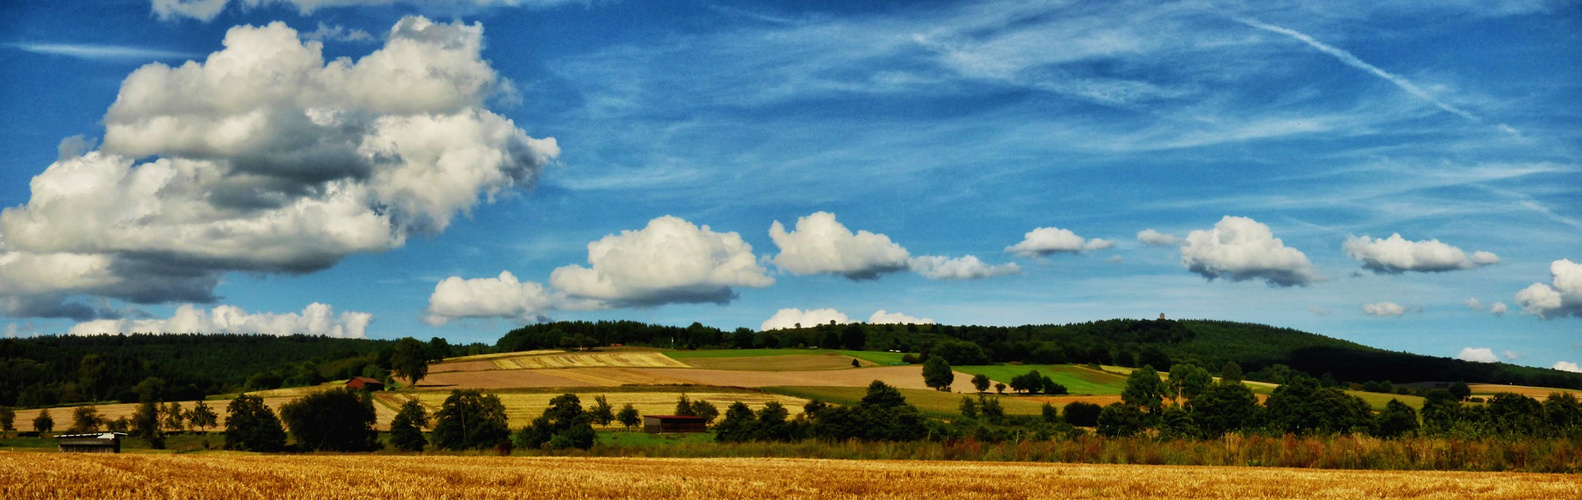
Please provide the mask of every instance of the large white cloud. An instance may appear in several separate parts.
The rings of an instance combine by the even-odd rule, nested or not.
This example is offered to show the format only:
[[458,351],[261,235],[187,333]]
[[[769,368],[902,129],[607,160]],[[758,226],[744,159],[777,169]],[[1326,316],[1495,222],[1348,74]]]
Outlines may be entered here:
[[[463,11],[492,7],[546,7],[571,3],[577,0],[302,0],[236,0],[235,3],[251,8],[269,4],[288,4],[296,8],[301,15],[308,15],[321,8],[371,5],[380,6],[402,3],[437,11]],[[218,16],[233,0],[151,0],[152,12],[162,20],[169,20],[179,17],[186,17],[208,22]]]
[[551,293],[540,284],[532,282],[522,282],[509,272],[503,272],[496,278],[465,279],[453,276],[439,282],[430,296],[425,322],[437,327],[457,318],[511,318],[523,320],[535,320],[545,312],[556,307],[557,302]]
[[934,319],[913,317],[899,312],[888,312],[881,309],[872,314],[868,320],[869,324],[932,324],[936,323]]
[[1393,302],[1386,301],[1372,304],[1367,304],[1363,306],[1363,311],[1369,315],[1387,317],[1396,316],[1400,316],[1406,313],[1408,309],[1404,306]]
[[1558,361],[1552,365],[1552,369],[1563,371],[1582,373],[1582,367],[1578,363],[1563,361]]
[[761,324],[760,331],[764,331],[802,327],[810,327],[820,324],[827,324],[833,321],[838,324],[850,323],[852,322],[845,314],[830,308],[805,310],[793,308],[781,309]]
[[910,265],[910,253],[900,245],[892,242],[888,236],[860,230],[855,233],[837,221],[834,214],[820,211],[798,219],[793,230],[788,232],[779,221],[773,221],[769,234],[781,252],[769,260],[775,265],[794,274],[803,275],[827,273],[840,274],[854,280],[874,279],[882,274],[906,270]]
[[909,262],[911,270],[929,279],[967,280],[1017,274],[1022,271],[1016,263],[1010,263],[999,265],[991,265],[983,262],[975,256],[968,255],[963,257],[955,258],[949,258],[941,256],[923,256],[912,258]]
[[1491,348],[1480,348],[1466,347],[1459,352],[1456,358],[1461,360],[1486,363],[1492,363],[1499,362],[1500,358],[1493,352]]
[[707,226],[698,226],[677,217],[664,216],[651,220],[644,229],[613,234],[588,244],[588,267],[573,265],[557,268],[551,273],[550,282],[553,288],[574,298],[602,301],[611,306],[648,306],[669,303],[727,303],[736,297],[733,287],[767,287],[775,282],[759,264],[750,246],[736,232],[716,233]]
[[311,303],[300,313],[250,313],[233,306],[216,306],[210,311],[188,304],[180,306],[172,317],[165,319],[145,319],[97,320],[80,323],[69,329],[72,335],[81,335],[130,333],[228,333],[281,335],[302,334],[354,338],[363,338],[374,316],[368,313],[347,311],[336,315],[331,306],[320,303]]
[[1275,238],[1268,227],[1250,218],[1226,216],[1211,229],[1191,231],[1181,245],[1182,263],[1187,269],[1208,279],[1226,279],[1232,281],[1263,280],[1272,286],[1304,286],[1318,278],[1305,254],[1294,248],[1286,247],[1279,238]]
[[1425,241],[1409,241],[1397,233],[1387,238],[1374,239],[1367,236],[1349,236],[1342,247],[1346,254],[1362,263],[1364,267],[1378,273],[1398,274],[1404,272],[1442,272],[1473,268],[1497,263],[1500,259],[1493,253],[1478,251],[1470,255],[1458,248],[1433,239]]
[[1039,227],[1025,234],[1023,240],[1016,244],[1005,248],[1006,252],[1029,258],[1046,257],[1055,253],[1078,253],[1089,250],[1097,250],[1109,248],[1114,245],[1113,241],[1096,238],[1092,239],[1084,239],[1070,230],[1053,227]]
[[63,302],[81,294],[140,302],[211,301],[220,276],[227,271],[302,273],[327,268],[349,254],[382,251],[401,246],[410,234],[432,235],[444,231],[454,217],[510,189],[533,186],[541,170],[560,153],[554,139],[533,139],[511,121],[484,109],[484,103],[504,82],[482,57],[482,25],[434,23],[422,17],[407,17],[393,26],[383,47],[358,60],[325,60],[318,42],[303,42],[295,31],[281,23],[231,28],[220,51],[176,67],[150,63],[129,75],[104,119],[106,134],[100,150],[62,158],[33,179],[28,203],[0,214],[0,295],[31,303]]
[[1535,283],[1515,294],[1515,303],[1532,314],[1545,318],[1552,318],[1570,316],[1582,318],[1582,264],[1575,263],[1566,258],[1551,262],[1552,284]]

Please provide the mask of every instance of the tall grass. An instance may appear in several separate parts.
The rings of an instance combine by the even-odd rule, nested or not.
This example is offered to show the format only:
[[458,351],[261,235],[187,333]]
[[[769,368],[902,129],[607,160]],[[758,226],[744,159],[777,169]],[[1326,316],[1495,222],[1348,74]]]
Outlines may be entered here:
[[883,443],[806,441],[793,443],[730,443],[679,442],[660,446],[598,445],[585,452],[556,453],[565,455],[699,458],[706,457],[783,457],[792,458],[1036,462],[1287,467],[1329,469],[1508,471],[1563,473],[1582,472],[1582,441],[1571,439],[1459,439],[1424,437],[1385,439],[1357,435],[1320,437],[1272,436],[1232,434],[1218,440],[1162,440],[1146,437],[1112,438],[1090,435],[1064,440],[987,443],[969,439],[951,442],[899,442]]

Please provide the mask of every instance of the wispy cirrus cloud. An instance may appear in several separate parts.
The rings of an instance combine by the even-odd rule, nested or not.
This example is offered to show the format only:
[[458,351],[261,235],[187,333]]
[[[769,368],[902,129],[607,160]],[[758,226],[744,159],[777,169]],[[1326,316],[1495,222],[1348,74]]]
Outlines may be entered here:
[[123,61],[140,62],[159,60],[184,59],[200,57],[202,55],[193,53],[136,46],[64,43],[19,42],[7,45],[15,49],[33,53],[63,56],[89,60]]

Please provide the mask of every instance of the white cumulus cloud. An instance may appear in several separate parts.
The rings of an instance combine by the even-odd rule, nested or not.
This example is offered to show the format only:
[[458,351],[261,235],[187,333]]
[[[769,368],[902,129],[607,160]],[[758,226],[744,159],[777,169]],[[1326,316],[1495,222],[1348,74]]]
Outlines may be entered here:
[[1068,230],[1055,227],[1039,227],[1025,234],[1022,241],[1014,245],[1006,247],[1004,251],[1027,258],[1041,258],[1057,253],[1079,253],[1085,251],[1107,249],[1114,245],[1113,241],[1096,238],[1092,239],[1085,239]]
[[778,311],[762,323],[759,330],[764,331],[802,327],[811,327],[818,324],[827,324],[833,321],[838,324],[851,323],[852,321],[843,313],[831,308],[805,310],[793,308],[786,308]]
[[1515,302],[1528,312],[1543,318],[1552,318],[1570,316],[1582,318],[1582,264],[1575,263],[1566,258],[1551,262],[1552,284],[1535,283],[1515,294]]
[[1497,316],[1502,316],[1508,312],[1508,307],[1505,303],[1501,302],[1496,302],[1491,305],[1489,309],[1490,313]]
[[1500,361],[1500,358],[1493,352],[1491,348],[1478,348],[1466,347],[1461,350],[1456,357],[1456,359],[1475,362],[1492,363]]
[[1140,231],[1136,236],[1138,241],[1151,246],[1171,246],[1176,245],[1180,242],[1180,238],[1176,236],[1160,232],[1150,228]]
[[750,246],[735,232],[718,233],[673,216],[663,216],[650,221],[643,229],[612,234],[588,244],[588,267],[573,265],[557,268],[551,274],[550,283],[553,288],[572,297],[604,302],[610,306],[650,306],[671,303],[727,303],[737,297],[733,287],[761,288],[775,283],[757,260]]
[[826,273],[843,275],[852,280],[876,279],[879,275],[909,269],[911,255],[907,250],[884,235],[861,230],[854,233],[838,221],[833,213],[820,211],[798,219],[793,230],[788,232],[778,220],[773,222],[769,232],[771,238],[780,250],[779,254],[769,259],[776,266],[797,275],[805,275]]
[[540,284],[532,282],[522,282],[509,272],[502,272],[498,277],[488,278],[465,279],[453,276],[439,282],[432,292],[424,321],[437,327],[457,318],[512,318],[522,320],[532,320],[556,306],[556,301],[550,292]]
[[983,262],[975,256],[970,255],[958,258],[949,258],[941,256],[924,256],[913,258],[909,261],[911,270],[929,279],[968,280],[1007,275],[1019,274],[1021,270],[1017,264],[1011,263],[1000,265],[990,265]]
[[1377,303],[1363,305],[1363,309],[1366,314],[1377,316],[1401,316],[1407,312],[1407,308],[1397,303],[1385,301]]
[[[436,1],[412,0],[238,0],[234,2],[248,9],[271,4],[291,5],[302,15],[309,15],[322,8],[362,6],[386,6],[398,3],[410,5],[439,13],[447,12],[458,13],[494,7],[516,7],[543,8],[573,3],[582,0],[458,0]],[[218,16],[233,0],[151,0],[151,7],[154,14],[162,20],[170,20],[180,17],[209,21]]]
[[881,309],[872,314],[867,321],[870,324],[933,324],[936,322],[931,318],[922,318],[914,317],[898,312],[889,312]]
[[1577,362],[1557,361],[1551,368],[1556,370],[1582,373],[1582,366],[1579,366]]
[[1181,245],[1182,263],[1187,269],[1208,279],[1226,279],[1232,281],[1263,280],[1271,286],[1305,286],[1318,278],[1305,254],[1294,248],[1286,247],[1280,239],[1274,237],[1271,230],[1265,225],[1246,217],[1226,216],[1211,229],[1191,231]]
[[175,67],[154,62],[128,75],[104,119],[106,134],[99,150],[85,151],[76,143],[32,182],[29,202],[0,214],[0,295],[28,302],[66,304],[72,296],[87,295],[144,303],[212,301],[221,274],[232,271],[299,273],[324,269],[351,254],[383,251],[402,246],[409,234],[434,235],[482,201],[535,184],[541,170],[560,153],[554,139],[531,139],[513,122],[484,108],[484,102],[506,83],[482,57],[483,31],[481,24],[435,23],[421,17],[405,17],[392,27],[382,47],[359,59],[325,60],[319,42],[304,42],[296,31],[281,23],[230,28],[219,51]]
[[1406,240],[1397,233],[1387,238],[1374,239],[1367,236],[1350,236],[1342,246],[1345,253],[1363,264],[1364,268],[1383,274],[1397,274],[1405,272],[1442,272],[1473,268],[1498,263],[1499,259],[1495,254],[1483,251],[1474,252],[1470,257],[1462,250],[1434,239],[1423,241]]
[[138,319],[98,320],[79,323],[71,328],[69,333],[75,335],[134,333],[178,334],[185,333],[225,333],[281,335],[301,334],[348,338],[364,338],[367,326],[374,320],[372,314],[352,311],[335,314],[331,306],[320,303],[311,303],[300,313],[249,313],[235,306],[221,305],[208,310],[188,304],[181,305],[169,319]]

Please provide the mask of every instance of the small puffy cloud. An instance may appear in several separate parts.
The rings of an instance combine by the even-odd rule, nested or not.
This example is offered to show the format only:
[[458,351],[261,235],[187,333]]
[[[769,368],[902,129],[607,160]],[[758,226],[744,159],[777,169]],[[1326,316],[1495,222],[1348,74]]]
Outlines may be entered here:
[[1363,309],[1366,314],[1383,317],[1400,316],[1408,312],[1406,307],[1396,303],[1386,301],[1377,303],[1364,305]]
[[1466,347],[1461,350],[1455,358],[1466,361],[1489,363],[1500,362],[1499,357],[1489,348],[1478,348]]
[[1567,316],[1582,318],[1582,265],[1566,259],[1551,262],[1552,284],[1535,283],[1515,294],[1515,303],[1530,313],[1546,319]]
[[1492,315],[1501,316],[1508,312],[1508,307],[1505,303],[1501,302],[1496,302],[1490,306],[1489,311]]
[[1476,298],[1468,298],[1464,303],[1469,309],[1476,310],[1482,310],[1483,307],[1480,301]]
[[530,320],[555,307],[555,299],[540,283],[522,282],[509,272],[502,272],[498,277],[488,278],[465,279],[453,276],[439,282],[430,297],[425,322],[437,327],[457,318],[512,318],[522,320]]
[[311,303],[300,313],[248,313],[238,307],[221,305],[207,310],[188,304],[180,306],[172,317],[165,319],[131,319],[90,321],[77,324],[70,329],[70,334],[81,335],[132,333],[225,333],[282,335],[301,334],[348,338],[364,338],[367,327],[373,319],[372,314],[352,311],[335,314],[331,306],[320,303]]
[[854,233],[837,221],[834,214],[827,212],[817,212],[797,220],[794,230],[788,232],[779,221],[774,221],[769,232],[771,238],[780,250],[779,254],[769,259],[776,266],[797,275],[804,275],[828,273],[842,275],[853,280],[876,279],[879,275],[908,269],[912,263],[910,253],[887,236],[860,230]]
[[[382,47],[360,59],[325,60],[320,42],[307,42],[283,23],[232,28],[225,34],[223,49],[176,67],[154,62],[128,75],[104,118],[105,134],[101,148],[86,152],[92,141],[62,141],[61,158],[33,179],[29,202],[0,212],[0,297],[24,298],[41,310],[62,310],[79,294],[142,303],[215,301],[214,290],[225,272],[300,273],[325,269],[351,254],[385,251],[402,246],[409,235],[435,235],[479,203],[535,184],[540,172],[560,153],[554,140],[530,138],[511,121],[483,107],[504,81],[481,56],[483,33],[481,24],[435,23],[421,17],[405,17],[392,27]],[[224,2],[162,2],[176,9],[220,5]]]
[[1137,240],[1142,243],[1153,246],[1171,246],[1176,245],[1180,242],[1180,238],[1176,236],[1160,232],[1150,228],[1140,231],[1137,235]]
[[1582,366],[1579,366],[1577,362],[1557,361],[1551,368],[1556,370],[1572,372],[1582,373]]
[[1084,239],[1070,230],[1053,227],[1039,227],[1025,234],[1023,240],[1016,244],[1005,248],[1006,252],[1028,258],[1037,258],[1046,257],[1056,253],[1079,253],[1085,251],[1107,249],[1114,245],[1113,241],[1096,238],[1092,239]]
[[1208,279],[1226,279],[1232,281],[1262,280],[1272,286],[1305,286],[1318,278],[1305,254],[1296,249],[1285,246],[1266,225],[1245,217],[1226,216],[1211,229],[1191,231],[1181,245],[1182,263],[1187,269]]
[[1333,310],[1323,307],[1316,306],[1308,307],[1308,312],[1315,315],[1320,316],[1328,316],[1333,314]]
[[933,324],[936,322],[931,318],[919,318],[906,315],[898,312],[892,313],[881,309],[872,314],[867,321],[870,324]]
[[663,216],[650,221],[643,229],[612,234],[588,244],[588,267],[573,265],[557,268],[551,273],[550,284],[554,289],[571,297],[602,302],[612,306],[650,306],[671,303],[728,303],[736,297],[733,287],[761,288],[775,283],[757,260],[750,246],[735,232],[718,233],[673,216]]
[[853,322],[845,314],[831,308],[805,310],[793,308],[786,308],[778,311],[760,325],[760,331],[795,328],[799,325],[803,327],[811,327],[818,324],[827,324],[832,321],[841,324]]
[[929,279],[963,280],[978,279],[1007,275],[1019,274],[1021,270],[1017,264],[1011,263],[1000,265],[990,265],[971,255],[958,258],[949,258],[941,256],[924,256],[913,258],[909,261],[911,270]]
[[368,32],[358,29],[349,29],[339,25],[328,25],[321,21],[316,30],[303,34],[302,38],[307,40],[349,42],[371,42],[376,39]]
[[1521,359],[1525,357],[1522,353],[1510,350],[1506,350],[1502,352],[1502,354],[1506,360],[1516,360]]
[[1462,250],[1434,239],[1423,241],[1409,241],[1396,233],[1387,238],[1373,239],[1366,235],[1349,237],[1342,247],[1346,254],[1363,264],[1364,268],[1383,274],[1397,274],[1405,272],[1442,272],[1474,268],[1497,263],[1500,259],[1494,254],[1482,251],[1474,252],[1470,257]]

